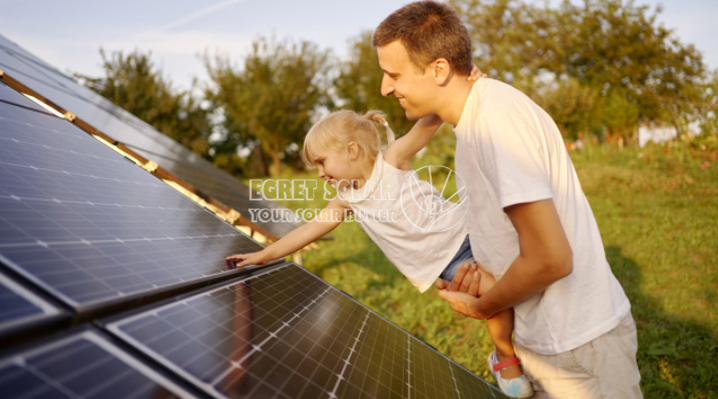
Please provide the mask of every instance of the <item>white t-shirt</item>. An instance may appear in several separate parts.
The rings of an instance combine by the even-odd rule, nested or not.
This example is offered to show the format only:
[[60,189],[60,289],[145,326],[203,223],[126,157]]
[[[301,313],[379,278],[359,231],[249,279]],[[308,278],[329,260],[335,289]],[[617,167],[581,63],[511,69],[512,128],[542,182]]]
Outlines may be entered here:
[[515,307],[515,341],[538,354],[557,354],[576,348],[613,329],[630,310],[630,304],[622,288],[610,269],[596,221],[584,194],[558,128],[548,114],[521,92],[506,84],[492,79],[479,79],[474,85],[455,130],[457,140],[455,164],[458,173],[466,179],[470,204],[466,219],[474,258],[499,281],[519,254],[518,235],[503,209],[514,204],[532,202],[552,198],[573,252],[573,270],[570,275],[554,283],[545,290]]
[[457,252],[467,234],[463,219],[468,208],[468,201],[446,201],[438,190],[426,181],[419,179],[414,170],[400,170],[387,163],[380,152],[377,158],[370,178],[362,188],[354,190],[350,188],[339,195],[349,203],[357,220],[362,228],[384,253],[387,257],[408,280],[422,292],[426,291],[436,280]]

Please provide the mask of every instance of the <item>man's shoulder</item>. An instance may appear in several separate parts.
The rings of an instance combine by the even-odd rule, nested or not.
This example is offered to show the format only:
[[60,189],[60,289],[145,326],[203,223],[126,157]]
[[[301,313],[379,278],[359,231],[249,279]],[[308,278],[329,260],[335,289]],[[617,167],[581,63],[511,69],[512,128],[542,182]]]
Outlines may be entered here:
[[495,117],[509,112],[511,107],[506,106],[515,100],[515,96],[520,92],[510,85],[499,80],[486,78],[477,81],[468,100],[468,106],[472,108],[473,113],[478,114],[487,114]]
[[511,97],[517,95],[523,95],[523,93],[519,90],[509,83],[495,79],[487,78],[473,89],[478,91],[483,96],[502,96]]

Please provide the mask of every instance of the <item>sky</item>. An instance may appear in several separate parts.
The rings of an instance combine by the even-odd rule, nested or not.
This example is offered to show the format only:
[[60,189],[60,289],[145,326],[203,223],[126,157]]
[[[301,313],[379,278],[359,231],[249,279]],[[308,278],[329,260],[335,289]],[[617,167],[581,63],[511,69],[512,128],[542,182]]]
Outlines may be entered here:
[[[349,39],[355,38],[363,31],[372,30],[391,12],[406,4],[408,0],[193,0],[125,0],[117,1],[95,0],[0,0],[0,34],[62,71],[94,77],[102,77],[100,47],[108,54],[121,50],[126,54],[136,50],[146,53],[151,52],[151,59],[157,69],[178,89],[189,89],[193,77],[207,82],[206,70],[201,54],[225,56],[237,64],[250,52],[251,43],[260,37],[314,42],[322,50],[328,49],[340,57],[347,55]],[[652,10],[660,3],[664,7],[657,20],[667,28],[672,29],[683,44],[693,44],[702,54],[709,68],[718,70],[718,25],[713,21],[718,12],[718,0],[634,0],[636,5],[648,5]]]

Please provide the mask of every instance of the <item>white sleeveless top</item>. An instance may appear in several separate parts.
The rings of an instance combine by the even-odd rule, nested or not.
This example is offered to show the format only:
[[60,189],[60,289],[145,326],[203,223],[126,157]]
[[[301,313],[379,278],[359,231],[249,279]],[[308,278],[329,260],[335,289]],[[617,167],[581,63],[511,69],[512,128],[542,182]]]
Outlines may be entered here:
[[[383,154],[379,153],[371,177],[362,188],[354,189],[350,187],[338,195],[348,202],[353,210],[355,219],[393,264],[422,292],[426,291],[439,276],[459,249],[467,233],[464,217],[468,208],[468,197],[455,203],[444,199],[439,191],[426,181],[419,179],[415,170],[400,170],[387,163],[383,158]],[[459,193],[466,192],[462,186]]]

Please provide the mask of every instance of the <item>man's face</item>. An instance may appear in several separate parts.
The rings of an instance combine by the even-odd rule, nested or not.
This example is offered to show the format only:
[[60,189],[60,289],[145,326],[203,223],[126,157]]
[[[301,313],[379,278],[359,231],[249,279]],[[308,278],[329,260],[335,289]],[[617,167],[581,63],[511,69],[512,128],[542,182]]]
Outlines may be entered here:
[[435,82],[431,70],[431,64],[423,71],[419,71],[411,61],[403,44],[398,40],[377,48],[380,67],[383,71],[381,90],[383,97],[392,94],[399,100],[400,104],[405,110],[406,116],[409,120],[415,120],[433,113],[432,108],[435,104],[434,99]]

